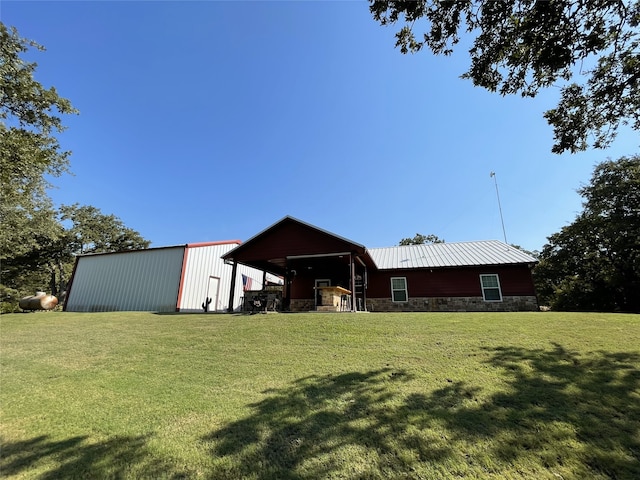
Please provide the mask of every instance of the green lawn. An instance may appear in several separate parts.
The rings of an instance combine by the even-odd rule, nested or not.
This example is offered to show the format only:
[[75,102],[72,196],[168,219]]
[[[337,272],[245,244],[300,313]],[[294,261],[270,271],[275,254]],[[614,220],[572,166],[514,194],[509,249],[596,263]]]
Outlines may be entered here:
[[525,478],[529,479],[640,478],[640,315],[538,313],[370,314],[164,315],[145,313],[40,313],[3,315],[0,319],[1,374],[0,395],[2,444],[0,474],[3,478],[163,478],[251,479]]

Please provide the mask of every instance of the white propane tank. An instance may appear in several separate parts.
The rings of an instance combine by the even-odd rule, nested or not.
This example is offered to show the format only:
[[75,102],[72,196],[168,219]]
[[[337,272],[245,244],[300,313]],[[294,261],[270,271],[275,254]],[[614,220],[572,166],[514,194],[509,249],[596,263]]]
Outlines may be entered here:
[[29,296],[22,298],[19,302],[19,307],[23,310],[50,310],[56,307],[58,303],[58,300],[56,296],[46,294],[45,292],[38,291],[35,295]]

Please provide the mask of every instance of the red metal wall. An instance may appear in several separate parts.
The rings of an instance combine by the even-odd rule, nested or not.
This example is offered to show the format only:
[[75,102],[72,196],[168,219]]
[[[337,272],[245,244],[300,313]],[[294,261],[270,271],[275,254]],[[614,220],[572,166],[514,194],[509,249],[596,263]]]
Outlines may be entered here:
[[391,298],[391,292],[390,281],[391,277],[403,277],[407,278],[407,284],[409,297],[445,297],[482,296],[479,275],[484,274],[498,274],[503,296],[520,295],[535,295],[531,272],[527,266],[496,266],[494,267],[469,267],[461,269],[431,269],[409,270],[405,269],[370,272],[367,293],[368,298]]
[[315,230],[293,223],[284,223],[276,229],[266,232],[259,237],[251,240],[251,248],[238,254],[237,258],[241,260],[268,259],[290,256],[349,251],[351,246],[344,241],[330,235],[324,235]]

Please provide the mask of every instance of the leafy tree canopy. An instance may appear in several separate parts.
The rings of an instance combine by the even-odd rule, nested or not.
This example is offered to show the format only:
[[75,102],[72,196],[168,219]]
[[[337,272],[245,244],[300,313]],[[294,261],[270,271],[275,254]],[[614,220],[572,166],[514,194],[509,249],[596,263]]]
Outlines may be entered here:
[[104,215],[98,208],[91,206],[82,206],[75,204],[73,205],[60,207],[61,218],[63,222],[70,221],[71,225],[67,231],[69,235],[69,246],[72,254],[102,253],[149,248],[150,242],[146,240],[136,231],[125,226],[120,218],[113,215]]
[[0,260],[29,251],[36,246],[36,237],[44,235],[55,235],[56,224],[46,189],[48,185],[44,175],[58,176],[67,171],[70,152],[63,151],[55,135],[64,130],[60,115],[77,113],[68,100],[59,96],[53,87],[47,89],[34,79],[36,63],[27,62],[20,57],[31,48],[43,50],[38,44],[20,37],[14,28],[8,28],[0,21],[0,193],[1,197],[0,214],[3,227],[0,231]]
[[519,245],[515,244],[511,244],[511,246],[537,259],[540,257],[540,252],[536,250],[531,251],[526,249]]
[[430,234],[426,236],[418,233],[412,238],[403,238],[399,243],[400,246],[409,245],[432,244],[437,243],[445,243],[445,239],[440,239],[437,235]]
[[559,310],[587,310],[640,312],[640,155],[603,162],[595,168],[590,183],[578,191],[584,199],[583,210],[573,222],[548,238],[549,243],[543,247],[540,264],[535,269],[536,286],[542,301]]
[[3,187],[28,192],[42,185],[42,175],[46,173],[55,176],[67,171],[69,152],[62,151],[58,141],[54,134],[65,130],[60,115],[77,113],[68,100],[59,96],[54,87],[47,89],[33,78],[37,63],[24,61],[20,56],[31,48],[45,50],[41,45],[20,37],[15,28],[9,29],[0,21],[0,139],[2,168],[0,172]]
[[532,98],[543,88],[562,82],[561,97],[557,107],[543,114],[554,131],[553,153],[585,151],[591,141],[594,148],[606,148],[615,137],[620,124],[630,124],[634,130],[640,129],[640,0],[462,0],[448,1],[426,0],[407,1],[395,0],[370,0],[370,10],[374,19],[383,25],[401,23],[402,27],[396,34],[396,45],[402,53],[417,52],[426,46],[435,54],[450,55],[463,34],[476,35],[469,52],[472,65],[462,78],[471,79],[475,85],[503,95],[514,94]]

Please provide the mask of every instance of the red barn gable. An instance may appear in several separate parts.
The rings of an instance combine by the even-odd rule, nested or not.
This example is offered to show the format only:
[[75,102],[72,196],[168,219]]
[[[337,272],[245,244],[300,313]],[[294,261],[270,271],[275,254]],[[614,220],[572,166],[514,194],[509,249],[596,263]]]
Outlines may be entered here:
[[293,311],[493,311],[537,310],[537,301],[530,271],[537,259],[513,247],[498,241],[486,241],[403,246],[368,249],[362,245],[291,217],[287,216],[224,255],[223,260],[234,265],[242,264],[283,276],[282,309]]

